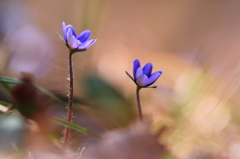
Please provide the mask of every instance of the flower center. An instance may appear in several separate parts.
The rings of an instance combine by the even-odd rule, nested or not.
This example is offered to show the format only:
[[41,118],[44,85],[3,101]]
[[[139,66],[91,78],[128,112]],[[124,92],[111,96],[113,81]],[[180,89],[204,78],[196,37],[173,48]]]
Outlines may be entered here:
[[82,43],[78,40],[77,43],[80,44]]

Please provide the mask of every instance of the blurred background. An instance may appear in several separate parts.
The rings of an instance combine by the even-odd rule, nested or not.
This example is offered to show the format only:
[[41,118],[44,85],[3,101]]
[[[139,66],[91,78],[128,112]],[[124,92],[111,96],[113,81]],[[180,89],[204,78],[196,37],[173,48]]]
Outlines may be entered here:
[[[69,1],[63,0],[54,1],[40,0],[0,0],[0,60],[0,71],[1,75],[18,78],[22,72],[29,72],[35,74],[37,84],[63,97],[67,94],[68,85],[67,81],[68,73],[68,50],[61,40],[56,36],[55,32],[62,34],[61,25],[63,21],[74,26],[77,34],[86,29],[92,30],[92,38],[99,40],[85,52],[75,54],[73,59],[75,90],[75,97],[86,97],[90,99],[97,97],[94,106],[99,106],[100,117],[96,117],[96,112],[88,110],[88,106],[83,107],[76,105],[76,111],[89,117],[81,117],[82,124],[93,129],[100,133],[126,127],[126,122],[134,125],[135,97],[135,84],[126,76],[125,71],[132,73],[132,63],[133,59],[139,59],[143,65],[150,61],[153,65],[153,72],[162,70],[163,74],[155,84],[159,87],[155,89],[145,89],[141,91],[141,95],[144,117],[149,124],[149,134],[157,134],[160,130],[164,129],[155,141],[162,144],[171,156],[167,158],[194,159],[230,158],[235,159],[240,158],[240,112],[238,108],[240,101],[238,96],[240,92],[239,83],[240,67],[239,63],[240,55],[240,1],[232,0],[209,1],[205,0],[171,0],[167,1],[161,0],[73,0]],[[96,122],[104,116],[112,114],[111,109],[105,108],[111,100],[110,108],[117,102],[124,106],[124,111],[112,109],[116,113],[102,122]],[[105,95],[112,95],[111,91],[116,92],[117,101],[106,98],[107,102],[99,100],[101,92]],[[100,87],[94,85],[95,81],[103,87],[99,94],[90,94]],[[118,113],[117,123],[112,122]],[[85,79],[90,76],[90,80],[84,83]],[[110,93],[103,89],[111,89]],[[99,79],[104,80],[99,83]],[[123,99],[125,103],[121,103]]]

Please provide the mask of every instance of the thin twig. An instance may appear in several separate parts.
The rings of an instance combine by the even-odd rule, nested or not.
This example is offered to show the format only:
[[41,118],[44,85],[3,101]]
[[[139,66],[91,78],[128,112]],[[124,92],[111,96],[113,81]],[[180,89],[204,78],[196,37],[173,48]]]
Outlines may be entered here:
[[[72,61],[72,56],[73,54],[70,50],[69,55],[69,77],[70,75],[69,80],[69,91],[68,106],[67,120],[68,122],[72,122],[72,111],[73,95],[73,76]],[[69,136],[70,132],[70,129],[67,125],[65,128],[63,142],[64,145],[68,145]]]
[[142,87],[138,87],[137,85],[136,93],[137,103],[138,110],[139,118],[142,122],[143,118],[142,112],[140,99],[139,92],[141,88]]
[[80,150],[78,158],[81,158],[83,154],[84,150],[85,152],[86,147],[84,147]]

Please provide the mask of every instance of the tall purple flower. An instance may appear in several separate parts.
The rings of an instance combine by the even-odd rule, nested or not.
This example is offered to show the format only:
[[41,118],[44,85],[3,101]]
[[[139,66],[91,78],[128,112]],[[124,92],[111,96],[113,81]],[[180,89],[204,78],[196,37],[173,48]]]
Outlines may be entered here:
[[[72,56],[75,52],[79,52],[84,51],[91,46],[96,42],[96,39],[93,39],[89,40],[89,39],[91,35],[91,31],[89,30],[85,30],[81,33],[78,35],[77,36],[73,26],[71,25],[67,25],[63,22],[62,24],[62,28],[63,38],[57,33],[58,36],[63,40],[65,44],[69,49],[69,64],[68,69],[69,67],[69,87],[68,106],[67,117],[66,121],[70,123],[72,122],[73,112],[73,102],[74,86],[73,77],[74,79],[73,73],[72,60]],[[69,141],[70,131],[70,127],[66,125],[65,130],[63,134],[63,144],[67,146]]]
[[127,71],[126,73],[134,82],[137,85],[136,90],[137,107],[138,109],[139,118],[142,122],[143,118],[142,110],[141,106],[140,97],[139,93],[140,89],[145,88],[156,88],[156,86],[154,86],[148,87],[151,85],[161,76],[162,72],[160,71],[158,71],[154,73],[152,73],[152,69],[153,67],[151,63],[148,63],[142,68],[139,60],[137,59],[133,61],[133,78]]
[[162,72],[160,71],[158,71],[154,73],[152,73],[152,69],[153,67],[151,63],[147,63],[143,68],[141,67],[140,63],[141,62],[137,59],[133,61],[133,78],[128,74],[129,77],[131,77],[131,79],[135,82],[137,86],[142,87],[147,87],[151,85],[161,76]]
[[85,30],[82,32],[77,36],[73,26],[71,25],[66,25],[64,21],[62,24],[62,29],[64,40],[65,42],[67,47],[72,50],[79,50],[77,51],[85,50],[91,46],[95,43],[97,39],[93,39],[89,40],[89,39],[91,35],[91,31],[89,30]]

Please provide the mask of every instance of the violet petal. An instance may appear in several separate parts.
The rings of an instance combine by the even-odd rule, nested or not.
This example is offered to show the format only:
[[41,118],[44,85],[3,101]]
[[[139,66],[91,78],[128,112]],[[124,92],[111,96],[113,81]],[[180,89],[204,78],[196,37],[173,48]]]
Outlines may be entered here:
[[91,39],[93,40],[89,40],[85,42],[78,45],[78,49],[86,49],[93,45],[97,40],[98,39]]
[[137,70],[140,66],[140,61],[137,59],[136,58],[133,62],[133,72],[134,80],[136,80],[136,74]]
[[72,25],[68,25],[64,28],[66,28],[66,32],[69,32],[67,31],[71,30],[73,35],[76,37],[76,33],[74,27]]
[[139,67],[136,72],[135,76],[136,76],[135,80],[141,76],[142,74],[143,76],[143,71],[141,67]]
[[148,85],[147,83],[148,86],[152,84],[161,76],[162,72],[160,71],[153,73],[149,78]]
[[71,48],[76,49],[78,46],[78,41],[74,35],[71,35],[68,40],[68,46]]
[[69,28],[66,34],[66,43],[72,35],[72,30],[70,29]]
[[147,63],[143,68],[143,73],[149,77],[150,77],[152,70],[152,64],[151,63]]
[[62,31],[65,42],[67,40],[66,37],[66,26],[65,22],[62,22]]
[[78,40],[82,43],[83,43],[87,41],[91,35],[91,31],[89,30],[84,30],[84,31],[80,33],[77,37]]
[[144,87],[145,85],[146,87],[149,82],[147,81],[149,81],[147,76],[145,75],[141,75],[141,76],[137,78],[136,83],[140,86]]

